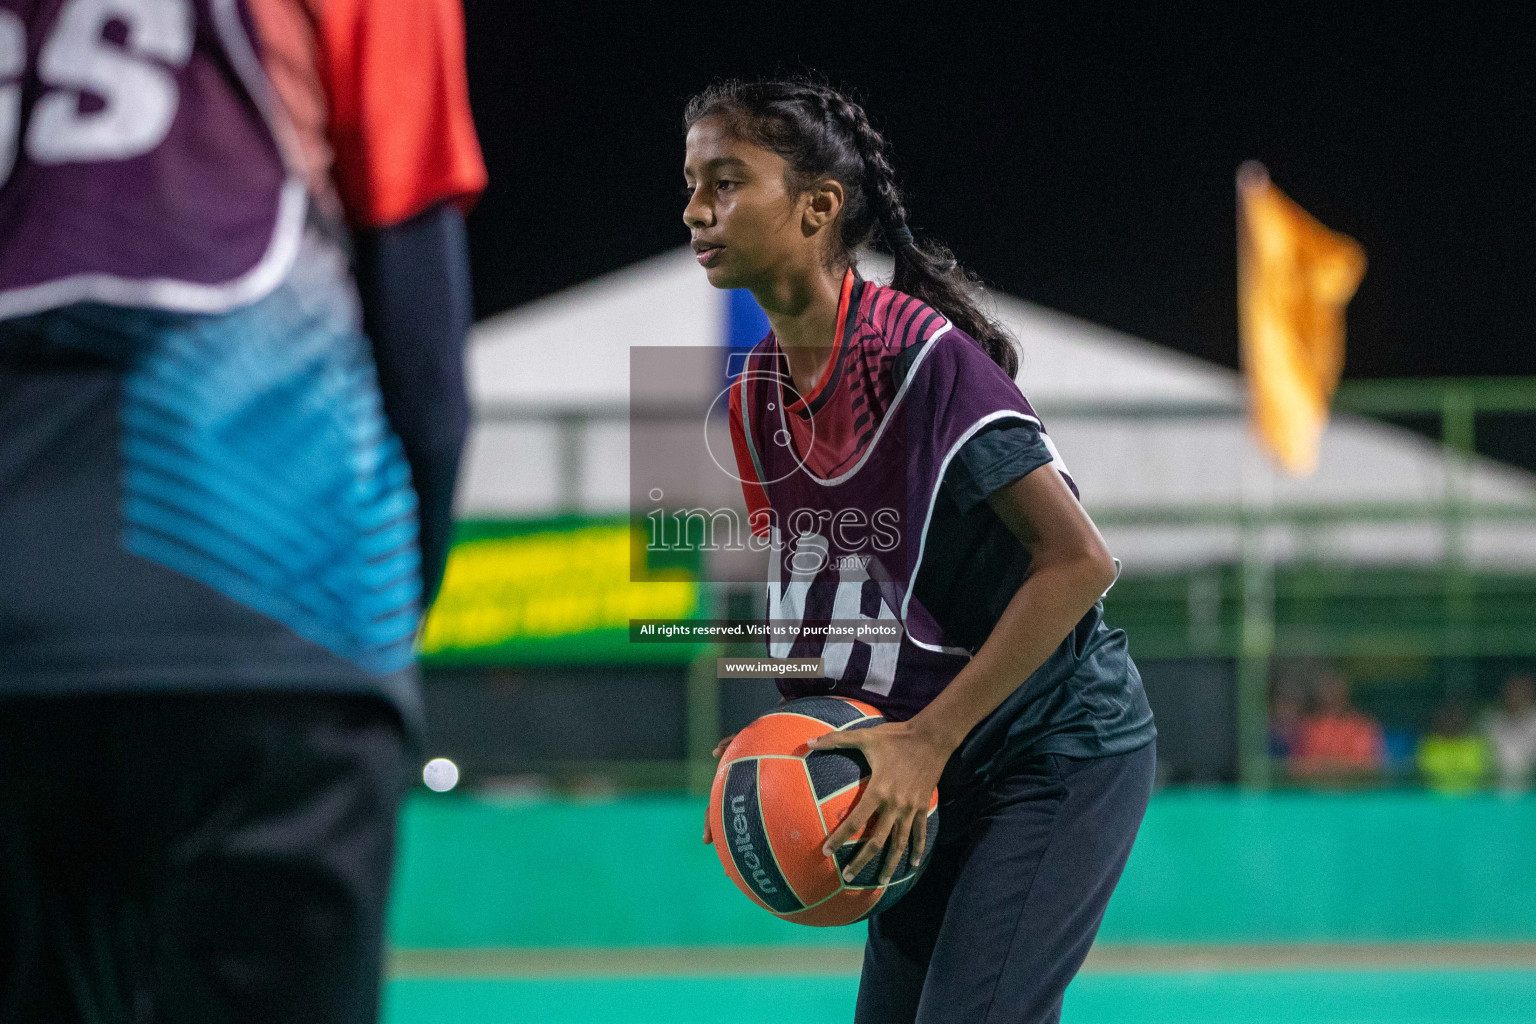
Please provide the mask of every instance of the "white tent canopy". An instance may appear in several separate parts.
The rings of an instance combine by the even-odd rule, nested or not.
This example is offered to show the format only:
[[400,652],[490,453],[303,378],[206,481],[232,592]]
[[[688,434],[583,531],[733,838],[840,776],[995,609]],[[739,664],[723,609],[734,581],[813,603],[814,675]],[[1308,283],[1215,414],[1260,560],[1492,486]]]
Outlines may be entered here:
[[[1325,435],[1319,469],[1306,479],[1283,476],[1259,451],[1242,417],[1195,415],[1132,419],[1094,414],[1092,406],[1242,404],[1242,381],[1233,371],[995,292],[995,313],[1022,343],[1021,387],[1044,418],[1091,511],[1342,506],[1362,503],[1431,504],[1442,501],[1451,482],[1474,501],[1536,505],[1536,476],[1480,457],[1461,478],[1441,446],[1416,434],[1357,417],[1336,416]],[[470,356],[471,388],[478,412],[459,493],[461,514],[476,517],[538,515],[564,508],[597,513],[621,512],[627,501],[629,350],[632,346],[713,346],[723,343],[727,312],[725,296],[710,286],[688,250],[670,252],[484,321],[474,331]],[[1404,562],[1436,561],[1444,554],[1444,530],[1434,521],[1271,528],[1261,540],[1273,556]],[[1232,561],[1239,556],[1240,537],[1236,525],[1170,525],[1105,528],[1111,547],[1130,569]],[[1476,523],[1466,528],[1465,549],[1473,563],[1499,567],[1536,567],[1536,531],[1525,521]],[[573,426],[546,416],[563,411],[591,417]],[[889,273],[876,256],[866,269],[877,279]]]

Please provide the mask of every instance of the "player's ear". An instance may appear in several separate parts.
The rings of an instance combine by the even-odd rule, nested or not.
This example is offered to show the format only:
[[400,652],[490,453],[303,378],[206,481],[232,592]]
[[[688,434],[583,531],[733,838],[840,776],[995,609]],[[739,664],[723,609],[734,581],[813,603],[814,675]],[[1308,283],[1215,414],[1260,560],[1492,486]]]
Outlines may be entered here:
[[807,194],[802,216],[802,222],[807,234],[814,234],[834,222],[843,208],[846,198],[846,194],[842,184],[834,179],[827,179],[813,185]]

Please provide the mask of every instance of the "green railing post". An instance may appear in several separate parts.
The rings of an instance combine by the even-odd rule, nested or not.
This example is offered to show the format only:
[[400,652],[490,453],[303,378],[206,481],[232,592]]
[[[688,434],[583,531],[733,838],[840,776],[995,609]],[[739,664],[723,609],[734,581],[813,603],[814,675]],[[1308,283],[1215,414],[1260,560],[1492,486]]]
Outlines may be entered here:
[[1448,562],[1464,564],[1466,557],[1468,507],[1470,498],[1469,489],[1472,457],[1475,450],[1475,424],[1476,406],[1471,388],[1466,386],[1452,386],[1445,389],[1441,409],[1441,425],[1442,441],[1447,453],[1444,485],[1445,513],[1445,554]]
[[711,754],[721,735],[720,714],[720,681],[717,675],[717,660],[725,651],[721,644],[704,644],[689,666],[686,680],[687,734],[687,790],[692,795],[704,795],[709,792],[716,764]]
[[1472,498],[1470,484],[1475,445],[1476,398],[1470,384],[1449,385],[1444,391],[1442,409],[1442,439],[1446,452],[1444,541],[1443,561],[1445,613],[1446,684],[1449,695],[1466,696],[1474,686],[1471,669],[1474,587],[1469,558],[1469,534]]
[[1191,653],[1197,655],[1213,655],[1219,653],[1222,647],[1222,575],[1219,567],[1214,566],[1191,572],[1186,583],[1186,632],[1185,641]]
[[583,439],[585,435],[586,419],[578,414],[568,413],[560,416],[555,420],[558,450],[557,504],[560,513],[571,514],[579,512],[582,506],[581,496],[584,471],[584,456]]
[[1266,517],[1256,517],[1245,511],[1241,520],[1242,547],[1240,625],[1237,690],[1239,781],[1246,788],[1261,790],[1270,786],[1270,761],[1268,749],[1268,688],[1270,662],[1275,640],[1273,570],[1267,550]]
[[[686,789],[692,795],[708,794],[716,764],[711,754],[721,735],[721,682],[718,677],[717,659],[726,652],[722,643],[706,643],[701,645],[687,668],[685,697]],[[714,583],[700,583],[700,613],[707,618],[720,618],[728,608],[728,588]]]

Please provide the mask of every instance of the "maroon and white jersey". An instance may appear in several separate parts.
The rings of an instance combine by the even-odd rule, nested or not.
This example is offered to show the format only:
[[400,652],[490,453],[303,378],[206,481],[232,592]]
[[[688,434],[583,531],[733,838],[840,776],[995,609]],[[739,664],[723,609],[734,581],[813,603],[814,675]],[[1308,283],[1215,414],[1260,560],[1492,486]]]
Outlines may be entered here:
[[293,263],[305,219],[305,184],[289,167],[287,126],[259,59],[242,0],[0,0],[0,319],[86,300],[191,312],[218,312],[253,301],[276,287]]
[[790,698],[830,692],[867,701],[894,719],[909,718],[933,699],[965,664],[971,653],[945,631],[914,594],[937,494],[950,462],[967,441],[988,426],[1011,421],[1040,426],[1040,421],[1016,385],[976,342],[919,299],[861,279],[850,271],[844,283],[834,347],[821,379],[809,395],[796,395],[776,338],[771,334],[751,351],[730,395],[731,427],[754,534],[769,542],[768,617],[813,625],[836,620],[888,620],[903,625],[900,644],[806,637],[769,647],[775,657],[823,657],[826,679],[783,679],[779,688]]

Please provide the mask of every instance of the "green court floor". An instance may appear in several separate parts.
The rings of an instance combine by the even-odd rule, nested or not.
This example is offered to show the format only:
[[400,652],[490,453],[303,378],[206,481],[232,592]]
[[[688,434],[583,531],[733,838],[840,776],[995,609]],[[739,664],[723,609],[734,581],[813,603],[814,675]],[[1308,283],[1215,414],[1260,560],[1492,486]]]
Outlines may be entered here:
[[[1297,970],[1287,971],[1198,973],[1102,973],[1081,975],[1068,991],[1063,1024],[1529,1024],[1536,1019],[1536,970]],[[391,981],[386,996],[386,1024],[847,1024],[851,1019],[857,981],[852,975],[501,978],[473,979],[409,978]]]

